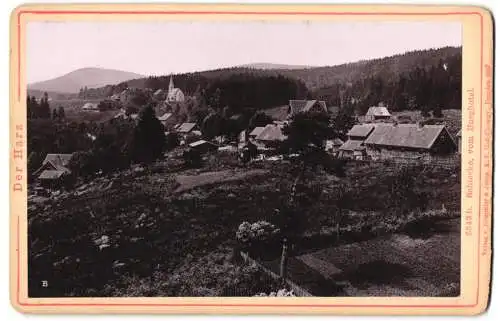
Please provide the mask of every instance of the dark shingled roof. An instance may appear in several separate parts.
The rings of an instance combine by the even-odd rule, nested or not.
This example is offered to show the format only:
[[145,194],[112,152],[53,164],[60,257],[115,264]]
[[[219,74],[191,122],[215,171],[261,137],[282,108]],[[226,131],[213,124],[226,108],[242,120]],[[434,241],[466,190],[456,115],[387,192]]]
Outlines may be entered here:
[[57,179],[64,175],[67,172],[63,170],[44,170],[39,176],[38,178],[41,179]]
[[286,139],[286,136],[283,134],[282,129],[280,126],[272,124],[268,124],[264,129],[256,138],[257,140],[266,141],[282,141]]
[[[397,125],[377,126],[375,129],[365,141],[365,145],[375,145],[388,146],[403,147],[423,149],[430,149],[443,130],[449,135],[444,125],[430,125],[420,126],[416,124],[401,124]],[[452,141],[450,136],[450,141]]]
[[287,105],[283,105],[285,106],[279,106],[267,109],[262,110],[258,111],[261,112],[272,118],[273,120],[277,120],[282,121],[286,120],[288,116],[288,112],[289,106]]
[[73,154],[47,154],[46,157],[42,163],[43,166],[47,163],[51,163],[55,168],[62,170],[67,170],[66,168],[68,165],[71,159]]
[[302,112],[306,112],[310,110],[316,103],[320,103],[319,104],[324,111],[324,112],[328,112],[325,101],[311,100],[290,100],[289,103],[290,108],[292,109],[292,113],[294,114]]
[[371,124],[363,124],[361,125],[354,125],[351,129],[347,134],[350,137],[356,137],[365,138],[372,132],[375,127],[375,125]]

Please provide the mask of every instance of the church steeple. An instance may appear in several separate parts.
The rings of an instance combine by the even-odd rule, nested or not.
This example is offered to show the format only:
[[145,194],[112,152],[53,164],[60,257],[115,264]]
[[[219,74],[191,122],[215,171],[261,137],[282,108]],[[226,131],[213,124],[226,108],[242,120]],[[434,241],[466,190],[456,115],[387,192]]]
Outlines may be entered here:
[[173,78],[171,75],[169,85],[169,91],[172,91],[174,88]]

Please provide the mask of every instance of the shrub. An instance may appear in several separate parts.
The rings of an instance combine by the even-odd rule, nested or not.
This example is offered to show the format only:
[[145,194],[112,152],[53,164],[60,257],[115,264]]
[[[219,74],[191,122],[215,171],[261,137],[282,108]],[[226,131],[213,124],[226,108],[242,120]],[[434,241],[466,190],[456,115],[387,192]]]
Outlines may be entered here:
[[259,221],[252,224],[245,222],[241,223],[236,234],[236,238],[241,244],[246,245],[251,244],[257,241],[261,241],[260,242],[268,240],[278,234],[280,230],[270,223],[266,221]]

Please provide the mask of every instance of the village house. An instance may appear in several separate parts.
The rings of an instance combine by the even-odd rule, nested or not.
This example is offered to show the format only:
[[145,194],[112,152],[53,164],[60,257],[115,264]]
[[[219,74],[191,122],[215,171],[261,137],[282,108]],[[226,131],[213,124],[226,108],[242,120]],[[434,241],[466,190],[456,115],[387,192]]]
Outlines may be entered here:
[[87,111],[99,111],[98,105],[97,103],[93,103],[87,102],[89,103],[85,103],[82,107],[82,110]]
[[354,159],[361,160],[367,157],[365,146],[363,144],[365,140],[373,131],[376,125],[370,124],[362,124],[358,125],[354,125],[351,129],[347,134],[348,140],[338,148],[338,157],[346,159]]
[[391,119],[391,115],[386,106],[371,106],[366,113],[363,118],[364,122],[369,122],[383,120],[387,120]]
[[328,140],[326,142],[325,147],[325,151],[334,155],[337,155],[340,147],[345,143],[340,139],[338,138],[334,138],[336,139]]
[[315,112],[328,113],[325,101],[313,100],[290,100],[289,103],[288,114],[288,118],[291,118],[296,115],[303,112]]
[[174,114],[170,113],[164,113],[162,116],[158,117],[158,119],[166,129],[167,125],[168,127],[168,121],[172,116]]
[[456,144],[447,130],[444,125],[399,124],[377,125],[364,142],[368,154],[373,160],[398,159],[406,161],[414,160],[423,161],[430,161],[447,156],[455,152],[457,148]]
[[167,97],[167,93],[162,89],[157,89],[153,94],[153,98],[159,101],[164,101]]
[[254,139],[264,131],[265,127],[263,127],[257,126],[259,127],[255,127],[248,135],[249,139]]
[[209,142],[205,140],[199,140],[194,142],[193,142],[188,145],[190,149],[199,152],[200,154],[204,154],[210,152],[216,151],[219,148],[216,144]]
[[198,130],[198,127],[196,123],[191,123],[187,122],[181,124],[175,128],[176,132],[182,135],[186,135],[196,130]]
[[36,170],[33,174],[38,180],[41,186],[48,188],[58,188],[62,186],[66,183],[71,179],[71,171],[69,168],[69,163],[73,155],[74,154],[47,154],[40,168]]
[[267,124],[264,128],[255,138],[255,142],[258,148],[259,149],[263,150],[276,148],[280,142],[285,141],[286,137],[283,133],[283,127],[278,125],[272,124]]
[[288,120],[289,114],[289,105],[282,105],[284,106],[279,106],[262,110],[257,111],[261,112],[268,116],[274,121],[283,122]]
[[186,122],[186,123],[179,124],[174,127],[173,129],[179,136],[181,146],[182,145],[186,144],[186,142],[190,136],[191,137],[201,136],[201,132],[198,127],[199,126],[195,123],[190,123]]
[[172,77],[170,77],[170,81],[166,100],[169,103],[177,103],[184,102],[185,98],[184,94],[179,88],[175,88]]

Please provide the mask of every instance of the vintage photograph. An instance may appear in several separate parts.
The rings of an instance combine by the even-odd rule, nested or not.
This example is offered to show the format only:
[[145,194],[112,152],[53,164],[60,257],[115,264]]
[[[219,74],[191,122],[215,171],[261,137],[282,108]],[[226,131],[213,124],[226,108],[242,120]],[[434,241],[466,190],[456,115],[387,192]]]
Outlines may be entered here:
[[462,93],[462,25],[459,21],[415,20],[373,21],[269,20],[237,21],[233,20],[55,21],[41,20],[26,22],[25,54],[28,199],[27,227],[28,235],[28,294],[29,298],[97,297],[458,297],[461,293],[461,174]]

